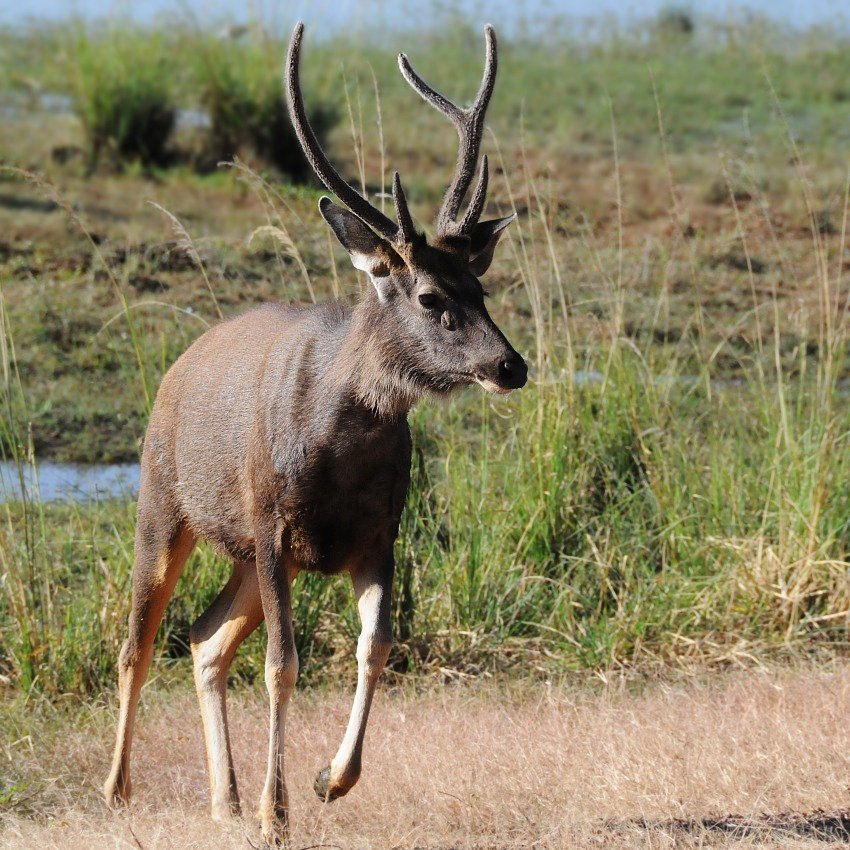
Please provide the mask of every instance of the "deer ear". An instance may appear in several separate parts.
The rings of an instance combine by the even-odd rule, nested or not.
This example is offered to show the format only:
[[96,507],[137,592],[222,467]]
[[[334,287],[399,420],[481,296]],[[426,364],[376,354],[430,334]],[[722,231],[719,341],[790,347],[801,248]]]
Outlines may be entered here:
[[475,225],[470,235],[470,251],[469,268],[471,273],[477,277],[485,273],[491,264],[496,245],[505,229],[516,217],[516,213],[503,218],[480,222]]
[[320,212],[342,245],[349,253],[355,268],[367,272],[375,285],[379,295],[383,298],[387,295],[375,280],[388,277],[392,266],[402,262],[389,243],[375,234],[373,230],[354,214],[331,201],[326,195],[319,200]]

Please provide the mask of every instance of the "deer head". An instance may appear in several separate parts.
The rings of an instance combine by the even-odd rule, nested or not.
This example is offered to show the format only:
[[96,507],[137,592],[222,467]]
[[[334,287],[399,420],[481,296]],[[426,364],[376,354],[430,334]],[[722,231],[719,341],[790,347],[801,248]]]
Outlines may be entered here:
[[459,108],[418,77],[403,53],[398,60],[402,75],[425,100],[448,117],[459,134],[459,151],[455,170],[437,216],[435,234],[431,243],[415,228],[398,172],[393,175],[393,194],[397,223],[373,206],[341,177],[321,148],[307,118],[300,87],[299,66],[303,26],[300,22],[291,36],[286,66],[286,87],[291,120],[305,154],[317,176],[344,206],[322,196],[319,210],[357,267],[370,275],[381,324],[392,332],[392,357],[403,371],[406,381],[424,391],[441,394],[475,381],[491,392],[505,394],[527,383],[527,366],[489,316],[479,278],[489,267],[498,240],[515,216],[479,222],[486,200],[488,168],[487,156],[482,157],[478,181],[466,211],[458,222],[461,206],[475,174],[484,127],[485,112],[494,88],[497,64],[496,38],[492,26],[486,26],[486,61],[483,80],[473,105],[467,109]]

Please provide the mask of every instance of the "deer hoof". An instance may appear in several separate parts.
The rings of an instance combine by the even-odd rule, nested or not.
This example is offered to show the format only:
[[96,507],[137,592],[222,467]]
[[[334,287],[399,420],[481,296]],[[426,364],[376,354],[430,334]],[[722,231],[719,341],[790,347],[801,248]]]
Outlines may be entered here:
[[130,785],[129,781],[122,783],[109,779],[103,787],[103,797],[107,806],[111,809],[117,809],[125,807],[129,805],[130,797]]
[[263,843],[262,847],[266,850],[289,850],[291,846],[288,829],[280,825],[262,827]]
[[330,767],[326,767],[318,773],[314,782],[314,790],[319,798],[324,802],[330,802],[343,795],[341,791],[330,787],[330,775],[331,771]]
[[214,822],[224,825],[230,824],[237,820],[241,817],[241,808],[238,802],[228,801],[229,802],[214,804],[211,809],[211,817]]
[[330,767],[326,767],[319,772],[316,777],[313,788],[320,800],[327,803],[331,799],[329,794],[330,776]]
[[288,850],[291,846],[288,821],[288,814],[269,814],[262,811],[258,812],[264,844],[260,846],[267,848],[283,848],[283,850]]

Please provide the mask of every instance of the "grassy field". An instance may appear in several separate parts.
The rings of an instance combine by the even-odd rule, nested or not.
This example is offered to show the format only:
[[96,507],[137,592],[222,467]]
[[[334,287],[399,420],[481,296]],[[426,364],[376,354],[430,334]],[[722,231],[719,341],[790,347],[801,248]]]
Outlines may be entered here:
[[[541,696],[578,682],[621,675],[666,679],[679,673],[844,657],[850,611],[850,427],[846,289],[850,50],[843,38],[823,31],[791,35],[756,22],[740,27],[703,23],[688,34],[663,21],[590,41],[560,24],[540,39],[505,38],[487,148],[496,167],[488,213],[520,213],[486,280],[493,317],[534,366],[530,386],[502,401],[469,389],[445,405],[423,404],[411,417],[415,440],[414,480],[397,550],[396,638],[390,677],[404,693],[386,709],[389,727],[402,715],[426,716],[435,729],[463,718],[466,696],[452,696],[430,717],[431,696],[409,694],[410,683],[494,679]],[[158,379],[206,326],[264,300],[355,299],[364,284],[332,242],[317,212],[318,187],[292,182],[248,125],[278,108],[267,88],[279,69],[283,45],[256,33],[231,45],[198,32],[80,31],[70,28],[0,35],[0,106],[14,118],[1,122],[0,229],[0,443],[6,456],[25,466],[35,458],[97,462],[136,459]],[[49,506],[34,499],[0,507],[0,716],[8,759],[0,795],[22,845],[65,841],[28,815],[47,806],[78,841],[90,803],[71,804],[83,779],[50,780],[48,752],[79,725],[97,733],[78,756],[87,781],[101,770],[117,654],[129,604],[134,506],[125,502]],[[456,154],[454,132],[400,80],[392,54],[402,48],[425,76],[460,100],[471,96],[480,76],[481,37],[470,26],[363,41],[308,42],[304,58],[309,95],[326,110],[328,147],[351,179],[378,194],[399,167],[420,222],[427,227]],[[455,831],[436,831],[428,817],[403,835],[406,810],[399,802],[397,844],[482,847],[491,839],[469,831],[480,803],[504,828],[491,843],[523,847],[532,833],[558,846],[593,846],[592,828],[565,826],[581,810],[622,823],[624,846],[660,846],[665,839],[635,821],[647,817],[685,846],[733,840],[721,830],[684,834],[670,819],[760,811],[754,791],[677,799],[675,776],[647,803],[649,777],[614,807],[622,786],[595,776],[602,798],[581,798],[550,818],[541,800],[569,797],[566,786],[540,792],[572,740],[565,733],[558,750],[530,768],[536,779],[504,792],[510,811],[491,803],[484,774],[456,799],[437,795]],[[90,66],[97,51],[104,68],[128,73],[133,88],[177,110],[228,111],[232,138],[177,122],[160,159],[103,135],[95,160],[87,108],[112,113],[84,96],[105,71]],[[333,689],[352,680],[357,621],[346,580],[297,579],[296,620],[302,682]],[[205,549],[194,554],[165,619],[158,668],[168,683],[188,684],[188,626],[221,587],[228,565]],[[821,793],[770,797],[764,809],[808,811],[842,805],[826,767],[822,780],[786,780]],[[142,758],[162,759],[190,828],[198,816],[202,761],[187,781],[176,749]],[[750,685],[734,684],[730,690],[687,690],[692,710],[718,718]],[[264,637],[258,632],[237,657],[233,679],[260,687]],[[626,696],[618,719],[591,700],[583,715],[602,739],[606,720],[628,726]],[[182,716],[193,709],[167,687],[149,711],[164,731],[171,700]],[[388,846],[368,814],[377,785],[362,798],[363,846]],[[357,822],[353,809],[310,827],[313,842]],[[16,756],[34,710],[42,737],[31,762]],[[790,735],[779,731],[767,754],[753,754],[751,789]],[[68,95],[78,116],[29,107],[46,93]],[[153,813],[170,794],[150,788],[144,847],[158,845]],[[316,735],[324,697],[309,696],[298,723]],[[497,694],[474,692],[468,700],[484,731]],[[561,723],[519,701],[509,723]],[[153,56],[158,74],[113,64],[119,56]],[[788,685],[799,695],[825,679],[808,668]],[[754,718],[767,710],[774,684],[755,687]],[[234,166],[209,169],[226,142],[240,158]],[[838,684],[811,696],[810,717],[837,693]],[[98,833],[109,846],[124,822],[103,820]],[[241,709],[249,726],[259,710],[249,696]],[[592,766],[599,755],[589,751],[569,757]],[[240,93],[213,103],[210,91]],[[575,789],[590,781],[577,767]],[[541,813],[523,827],[520,812]]]
[[[713,675],[712,680],[637,686],[618,677],[577,690],[538,686],[459,686],[436,689],[384,688],[375,704],[360,783],[342,800],[323,806],[311,791],[313,773],[335,747],[344,726],[350,696],[331,689],[297,694],[288,715],[287,773],[293,820],[292,847],[389,848],[518,850],[522,848],[794,848],[798,850],[846,847],[850,830],[846,809],[848,769],[845,724],[850,705],[850,681],[846,665],[831,670]],[[187,692],[177,694],[151,687],[140,721],[135,763],[135,803],[128,813],[108,813],[95,787],[109,754],[109,713],[95,707],[72,722],[48,708],[29,707],[42,722],[12,729],[27,738],[7,747],[29,785],[17,791],[17,810],[9,815],[0,839],[6,848],[224,848],[258,846],[260,832],[252,816],[226,830],[208,820],[203,748],[196,702]],[[262,694],[232,699],[232,732],[237,774],[246,814],[258,799],[264,758],[266,711]]]

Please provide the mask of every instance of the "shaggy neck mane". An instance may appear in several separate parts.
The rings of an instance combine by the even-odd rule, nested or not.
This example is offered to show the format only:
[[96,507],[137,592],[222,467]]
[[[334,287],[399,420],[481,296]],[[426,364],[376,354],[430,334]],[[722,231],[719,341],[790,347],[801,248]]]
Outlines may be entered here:
[[418,374],[410,353],[401,346],[399,340],[404,338],[391,319],[392,313],[381,304],[371,290],[353,310],[348,331],[341,345],[334,363],[335,381],[348,392],[353,393],[356,400],[381,419],[395,420],[406,415],[413,406],[429,391],[424,375]]

